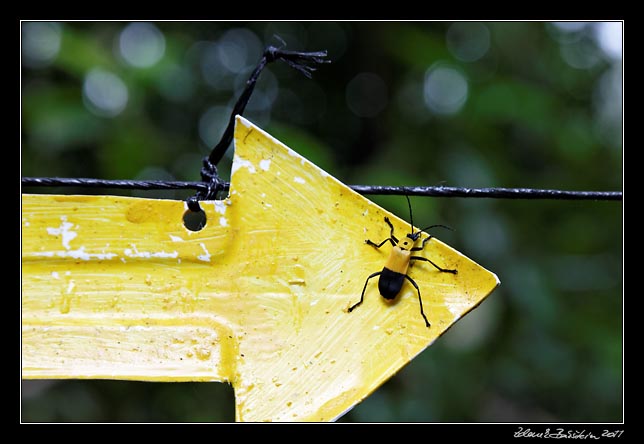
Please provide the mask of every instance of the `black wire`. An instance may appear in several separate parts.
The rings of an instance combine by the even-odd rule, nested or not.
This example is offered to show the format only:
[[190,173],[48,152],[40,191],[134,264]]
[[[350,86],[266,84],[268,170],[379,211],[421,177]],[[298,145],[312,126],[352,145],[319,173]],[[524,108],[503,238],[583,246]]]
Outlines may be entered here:
[[204,182],[174,181],[154,180],[110,180],[87,178],[83,178],[27,177],[22,179],[22,186],[47,187],[59,187],[74,186],[84,188],[104,188],[127,189],[156,190],[184,189],[205,190],[208,188],[208,184]]
[[490,198],[523,199],[579,200],[622,200],[622,192],[614,191],[579,191],[547,189],[513,188],[474,188],[439,186],[407,186],[403,187],[397,186],[374,186],[352,185],[353,190],[364,195],[400,195],[446,197],[467,197]]
[[257,81],[261,73],[267,64],[277,60],[281,60],[304,75],[307,79],[312,77],[311,73],[316,70],[315,64],[330,63],[325,58],[327,55],[327,51],[304,52],[283,50],[269,45],[265,50],[258,64],[247,81],[246,86],[235,105],[232,111],[226,128],[220,140],[212,150],[208,158],[209,165],[216,166],[224,155],[230,144],[233,138],[236,115],[242,115],[250,99]]
[[[618,201],[622,200],[624,194],[620,191],[577,191],[550,189],[511,188],[476,188],[437,186],[390,186],[368,185],[349,185],[350,188],[362,195],[395,195],[474,198],[575,200],[595,200]],[[189,189],[201,191],[207,190],[210,184],[203,182],[148,180],[111,180],[84,178],[46,178],[26,177],[22,179],[22,186],[33,187],[59,187],[72,186],[86,188],[109,188],[150,190]],[[228,191],[230,186],[228,182],[220,181],[217,191]]]
[[217,165],[232,142],[234,133],[235,119],[237,115],[242,115],[249,101],[259,77],[266,65],[279,59],[308,78],[312,77],[311,73],[316,70],[314,65],[331,62],[325,59],[327,55],[327,51],[304,52],[283,50],[269,45],[265,50],[260,60],[247,81],[244,89],[232,111],[226,128],[220,140],[208,156],[203,159],[200,172],[202,180],[207,186],[200,187],[195,195],[187,199],[188,207],[194,212],[200,211],[199,201],[216,199],[217,195],[222,189],[222,183],[217,172]]

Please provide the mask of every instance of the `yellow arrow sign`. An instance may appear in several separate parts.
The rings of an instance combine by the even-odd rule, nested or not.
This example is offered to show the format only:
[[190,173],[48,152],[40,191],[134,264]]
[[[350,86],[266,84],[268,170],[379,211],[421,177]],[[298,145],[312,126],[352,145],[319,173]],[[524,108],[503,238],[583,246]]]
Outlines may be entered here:
[[416,289],[406,281],[394,302],[380,297],[376,278],[367,286],[363,303],[353,311],[347,310],[359,300],[367,276],[382,269],[392,248],[388,243],[377,249],[365,243],[366,238],[378,242],[391,234],[383,217],[388,216],[399,239],[410,231],[409,224],[372,203],[241,117],[237,121],[230,193],[226,200],[201,203],[208,221],[201,231],[189,231],[184,225],[185,202],[106,196],[23,195],[22,205],[22,369],[24,378],[97,378],[160,381],[229,381],[235,389],[237,421],[328,421],[339,417],[376,389],[498,286],[498,277],[433,237],[418,254],[459,273],[441,273],[428,262],[414,261],[407,274],[418,284],[430,329],[420,314]]

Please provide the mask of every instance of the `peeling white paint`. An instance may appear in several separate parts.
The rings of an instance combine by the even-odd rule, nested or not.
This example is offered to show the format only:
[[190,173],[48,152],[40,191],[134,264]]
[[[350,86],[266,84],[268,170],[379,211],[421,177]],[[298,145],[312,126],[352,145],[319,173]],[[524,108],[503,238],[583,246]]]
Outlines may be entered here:
[[39,252],[33,253],[34,256],[39,257],[54,257],[67,258],[78,259],[87,261],[91,259],[108,260],[115,258],[118,255],[114,253],[87,253],[84,246],[83,246],[76,250],[58,251],[53,251]]
[[58,236],[62,236],[62,244],[65,249],[68,250],[71,248],[69,244],[71,240],[77,237],[77,232],[71,231],[73,224],[67,221],[67,216],[61,216],[61,224],[59,228],[47,228],[47,233],[51,235]]
[[236,155],[234,155],[233,162],[233,164],[231,168],[231,178],[239,168],[244,167],[248,169],[250,173],[255,174],[256,170],[253,164],[248,160],[242,158]]
[[271,161],[270,159],[264,159],[259,162],[259,168],[265,171],[268,171],[270,167]]
[[147,331],[151,330],[151,327],[144,326],[138,325],[134,325],[128,326],[130,325],[126,326],[121,326],[120,325],[119,330],[124,332],[131,331]]
[[184,240],[184,239],[178,236],[173,235],[169,235],[170,239],[174,242],[183,242]]
[[220,225],[223,227],[224,227],[228,226],[227,219],[225,217],[221,217],[219,220]]
[[70,281],[67,288],[67,293],[70,294],[75,286],[75,282],[72,280],[70,280]]
[[52,270],[51,275],[54,279],[60,279],[59,273],[55,271],[53,271]]
[[214,201],[214,207],[216,212],[223,215],[226,211],[226,207],[223,201]]
[[272,205],[268,203],[264,202],[265,207],[270,208],[272,208]]
[[296,183],[305,184],[306,182],[303,178],[299,177],[294,177],[294,180]]
[[125,249],[124,252],[125,256],[132,258],[178,258],[178,251],[171,252],[167,252],[163,251],[159,252],[151,252],[145,251],[139,252],[136,247],[136,245],[132,244],[132,249]]
[[300,160],[300,164],[303,166],[308,162],[306,158],[301,155],[290,148],[289,147],[285,147],[287,148],[287,153],[291,156],[299,159]]
[[210,262],[210,260],[211,256],[206,247],[204,243],[201,243],[199,244],[204,252],[204,254],[196,256],[200,261]]

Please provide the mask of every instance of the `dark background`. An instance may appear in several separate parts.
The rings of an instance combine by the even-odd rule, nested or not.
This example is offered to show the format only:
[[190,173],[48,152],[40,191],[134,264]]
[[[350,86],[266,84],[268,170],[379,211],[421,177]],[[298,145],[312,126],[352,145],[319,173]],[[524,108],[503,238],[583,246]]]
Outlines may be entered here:
[[[21,22],[22,84],[22,176],[198,180],[201,160],[218,140],[231,109],[266,44],[281,45],[278,34],[290,50],[328,50],[332,63],[320,67],[311,81],[280,63],[271,64],[261,77],[245,116],[347,184],[549,188],[577,190],[621,190],[623,177],[622,116],[622,23],[472,22],[67,22]],[[441,239],[497,274],[502,284],[491,296],[382,387],[340,420],[350,422],[618,422],[623,420],[623,205],[619,202],[476,199],[414,197],[412,201],[416,225],[447,224],[456,231],[440,233]],[[235,420],[233,388],[223,383],[151,383],[116,381],[22,381],[22,421],[170,422]],[[120,194],[185,200],[190,191],[154,192],[57,188],[23,188],[23,192]],[[406,219],[408,206],[402,196],[372,196],[372,200]],[[229,177],[231,149],[219,167],[222,177]]]

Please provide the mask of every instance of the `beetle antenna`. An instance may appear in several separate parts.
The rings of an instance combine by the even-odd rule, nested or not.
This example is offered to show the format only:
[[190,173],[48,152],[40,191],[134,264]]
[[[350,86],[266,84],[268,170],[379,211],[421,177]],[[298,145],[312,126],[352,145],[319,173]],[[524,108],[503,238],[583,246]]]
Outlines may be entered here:
[[405,195],[406,199],[407,199],[410,216],[411,233],[413,236],[414,232],[414,227],[413,220],[412,209],[409,197],[406,193]]
[[447,229],[451,231],[455,231],[454,229],[448,226],[440,224],[435,224],[427,227],[420,231],[426,232],[429,229],[437,227],[441,227]]

